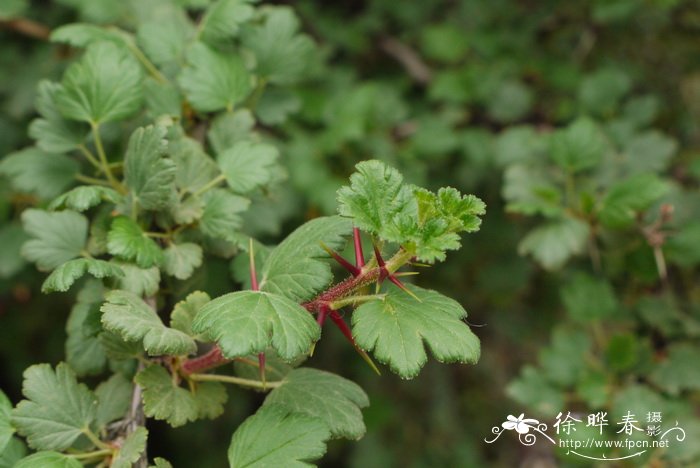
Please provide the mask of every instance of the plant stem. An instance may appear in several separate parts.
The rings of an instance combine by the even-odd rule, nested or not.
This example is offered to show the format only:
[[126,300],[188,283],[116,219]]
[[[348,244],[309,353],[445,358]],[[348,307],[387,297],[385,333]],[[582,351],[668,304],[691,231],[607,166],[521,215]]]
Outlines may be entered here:
[[203,194],[204,193],[220,184],[222,182],[226,180],[226,179],[225,175],[221,174],[220,175],[213,179],[205,185],[195,192],[193,194],[194,196],[198,196]]
[[111,171],[104,149],[99,131],[99,124],[95,123],[91,123],[92,131],[95,144],[102,169],[111,185],[118,191],[123,194],[126,193],[126,189],[114,176]]
[[83,459],[100,458],[113,454],[113,449],[102,449],[98,450],[89,452],[74,454],[68,454],[65,456],[75,459],[79,460]]
[[100,163],[97,159],[92,153],[86,146],[81,144],[82,145],[78,145],[78,148],[88,161],[97,169],[101,171],[102,167]]
[[81,182],[88,183],[86,184],[105,186],[111,187],[112,185],[108,182],[104,180],[83,175],[84,174],[77,173],[79,174],[75,174],[75,179]]
[[[360,289],[380,279],[383,269],[390,274],[396,271],[411,260],[413,254],[401,248],[392,258],[385,262],[383,267],[379,266],[374,262],[370,262],[363,268],[358,276],[350,277],[343,281],[332,286],[312,300],[301,305],[312,313],[318,312],[323,307],[328,307],[332,303],[353,295]],[[219,347],[215,345],[210,351],[201,356],[186,360],[182,364],[180,369],[185,376],[202,375],[196,373],[205,371],[229,362],[228,358],[224,357]]]
[[105,443],[101,441],[97,435],[88,428],[84,428],[82,432],[97,448],[102,449],[107,449],[111,451],[111,448]]
[[153,78],[157,81],[162,84],[168,83],[169,81],[145,55],[137,46],[130,41],[127,41],[128,47],[129,49],[137,59],[146,69]]
[[285,382],[279,381],[266,382],[232,376],[215,374],[190,374],[188,378],[195,381],[215,381],[234,384],[242,386],[263,389],[267,389],[276,388],[282,385]]

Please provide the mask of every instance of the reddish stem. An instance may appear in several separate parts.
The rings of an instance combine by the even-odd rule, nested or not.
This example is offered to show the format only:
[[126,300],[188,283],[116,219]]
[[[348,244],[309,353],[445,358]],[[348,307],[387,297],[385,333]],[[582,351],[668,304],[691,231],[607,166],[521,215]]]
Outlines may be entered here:
[[231,360],[224,357],[219,346],[215,345],[209,352],[195,358],[189,359],[183,362],[180,368],[181,372],[186,375],[196,373],[203,372],[225,364]]
[[[382,274],[391,275],[388,265],[381,259],[382,265],[363,272],[356,276],[347,278],[343,281],[332,286],[312,300],[300,305],[310,312],[319,314],[317,320],[325,320],[329,310],[328,304],[351,295],[359,289],[380,280]],[[231,361],[223,356],[219,347],[215,346],[212,350],[201,356],[187,360],[180,366],[184,375],[205,371]],[[329,314],[333,320],[341,329],[345,335],[354,344],[350,330],[337,312],[333,311]],[[389,262],[392,266],[391,271],[395,271],[409,259],[404,251],[400,251]],[[340,319],[345,330],[338,323],[336,319]],[[326,313],[322,312],[325,307]],[[364,354],[363,358],[368,359]],[[324,314],[323,319],[320,314]]]

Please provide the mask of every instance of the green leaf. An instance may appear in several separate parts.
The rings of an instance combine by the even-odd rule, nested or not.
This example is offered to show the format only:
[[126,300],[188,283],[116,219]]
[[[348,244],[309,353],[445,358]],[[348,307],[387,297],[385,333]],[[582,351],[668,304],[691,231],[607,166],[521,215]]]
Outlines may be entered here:
[[380,362],[388,364],[393,371],[404,378],[412,378],[416,376],[427,360],[424,342],[428,345],[436,359],[441,362],[453,362],[476,363],[480,355],[480,342],[463,320],[468,314],[459,303],[437,292],[410,285],[408,287],[421,301],[392,286],[384,299],[367,302],[356,309],[352,316],[353,336],[360,347],[367,350],[374,350],[374,354]]
[[579,330],[571,330],[563,328],[558,328],[553,332],[551,345],[540,350],[539,359],[543,370],[548,380],[561,386],[573,385],[583,377],[587,366],[586,359],[586,353],[591,349],[591,342],[586,332]]
[[105,329],[120,334],[126,341],[143,341],[144,349],[151,355],[182,355],[196,352],[196,344],[190,337],[179,331],[166,327],[153,309],[140,298],[132,293],[126,291],[114,290],[107,294],[106,301],[102,306],[102,323]]
[[67,118],[94,124],[125,119],[138,111],[142,103],[141,71],[137,62],[124,50],[111,42],[98,42],[89,46],[80,61],[72,64],[65,73],[61,87],[56,93],[56,101],[59,111]]
[[130,189],[130,193],[134,200],[143,208],[149,210],[159,210],[172,203],[174,196],[174,189],[172,185],[176,177],[176,164],[171,160],[163,156],[167,149],[166,130],[163,126],[150,126],[139,128],[133,132],[130,138],[124,161],[125,184]]
[[255,119],[249,109],[239,109],[232,113],[230,112],[219,114],[213,119],[212,124],[207,136],[212,147],[215,153],[219,154],[230,148],[237,142],[250,139],[255,125]]
[[183,98],[175,85],[169,82],[165,83],[161,83],[150,77],[143,81],[146,108],[152,118],[157,118],[164,115],[180,120],[182,112],[182,102]]
[[271,83],[284,85],[296,83],[304,77],[314,65],[315,44],[307,35],[298,34],[299,22],[292,9],[288,7],[266,7],[261,10],[263,17],[263,23],[243,29],[242,37],[243,45],[254,52],[256,60],[256,69],[257,73]]
[[170,326],[173,328],[191,336],[195,336],[192,330],[192,322],[201,308],[211,300],[207,293],[200,291],[195,291],[187,296],[184,300],[177,303],[171,315]]
[[164,256],[163,267],[166,273],[179,279],[184,280],[190,277],[196,268],[202,265],[203,254],[202,249],[199,245],[192,243],[186,243],[178,244],[172,243],[164,250]]
[[15,431],[10,422],[10,413],[12,409],[12,404],[3,391],[0,389],[0,453],[2,453],[10,442],[11,438]]
[[191,22],[186,19],[183,15],[171,15],[166,19],[161,18],[143,23],[139,26],[136,39],[138,44],[141,48],[154,64],[161,66],[178,65],[183,62],[186,48],[189,37],[193,30]]
[[149,466],[149,468],[173,468],[172,464],[166,460],[160,457],[156,457],[154,460],[154,465]]
[[12,413],[12,422],[19,434],[25,436],[30,446],[38,450],[62,450],[69,447],[88,429],[95,419],[96,409],[96,400],[94,394],[83,384],[78,384],[74,372],[65,364],[59,363],[54,371],[49,364],[33,365],[24,371],[23,394],[27,399],[20,402]]
[[9,177],[12,187],[17,191],[35,194],[43,199],[51,199],[62,192],[75,182],[75,177],[78,172],[79,166],[74,160],[64,155],[47,153],[38,148],[32,147],[7,155],[0,162],[0,174]]
[[9,441],[4,450],[5,451],[0,452],[0,467],[5,468],[14,468],[19,461],[26,455],[27,449],[24,443],[18,437],[12,437]]
[[85,48],[94,43],[105,41],[111,41],[118,45],[124,45],[124,38],[117,31],[94,25],[85,23],[74,23],[61,26],[52,31],[50,38],[51,42],[64,43],[76,47]]
[[275,174],[274,170],[279,154],[278,149],[269,144],[246,141],[242,141],[235,144],[230,148],[219,154],[217,160],[229,186],[237,193],[247,193],[257,188],[268,184],[273,178]]
[[87,219],[78,213],[71,211],[65,211],[52,213],[36,209],[27,209],[22,214],[22,220],[24,229],[31,238],[22,247],[22,255],[30,261],[35,262],[40,270],[48,271],[72,259],[81,255],[87,239],[88,223]]
[[113,375],[107,380],[99,384],[95,390],[95,392],[98,402],[95,421],[97,427],[103,427],[111,422],[122,418],[126,416],[131,403],[133,388],[132,382],[119,373]]
[[504,171],[502,191],[503,198],[507,200],[507,210],[530,215],[541,214],[547,217],[560,217],[564,211],[561,205],[562,193],[547,173],[540,168],[522,164],[512,164]]
[[243,221],[239,214],[247,210],[250,204],[248,199],[233,194],[224,189],[213,189],[206,193],[204,200],[204,210],[199,225],[199,229],[206,235],[214,238],[223,239],[229,239],[232,234],[238,231],[241,226]]
[[96,278],[116,277],[118,278],[124,276],[124,273],[120,267],[114,264],[101,260],[89,258],[81,258],[68,261],[55,269],[46,279],[42,285],[42,292],[46,293],[59,291],[64,292],[68,290],[73,285],[75,281],[82,277],[86,272]]
[[104,369],[107,359],[105,351],[96,333],[87,326],[89,321],[94,313],[95,308],[99,314],[99,301],[81,300],[79,295],[78,301],[72,309],[66,325],[67,339],[65,345],[66,361],[79,376],[99,374]]
[[213,44],[224,40],[233,38],[237,36],[240,26],[252,18],[255,10],[246,0],[218,0],[209,7],[206,12],[199,27],[201,32],[200,36],[202,40],[208,43]]
[[565,285],[561,291],[561,298],[570,317],[579,322],[586,322],[603,319],[609,317],[614,314],[617,308],[617,303],[613,289],[607,281],[583,273],[579,273],[570,281]]
[[131,468],[136,461],[138,461],[141,455],[146,449],[146,441],[148,434],[146,427],[139,427],[129,435],[123,442],[117,454],[113,459],[109,468]]
[[313,219],[299,227],[274,249],[267,258],[260,271],[261,277],[260,286],[261,290],[279,294],[299,302],[310,298],[328,284],[332,278],[330,265],[322,259],[328,258],[328,254],[319,246],[321,241],[331,248],[339,250],[345,245],[345,238],[351,234],[352,226],[350,222],[337,216]]
[[189,48],[187,55],[188,65],[180,74],[178,80],[192,106],[199,112],[212,112],[227,109],[232,109],[234,105],[242,101],[251,92],[251,78],[240,57],[233,55],[225,55],[210,48],[202,43],[195,43]]
[[485,204],[473,195],[462,196],[460,192],[452,188],[442,188],[436,193],[403,183],[403,178],[399,172],[379,161],[374,160],[358,163],[355,172],[350,178],[351,185],[338,189],[339,213],[343,216],[351,217],[356,226],[376,235],[381,239],[401,244],[407,251],[413,253],[422,261],[429,262],[444,260],[446,251],[460,248],[460,239],[458,233],[478,231],[481,221],[479,217],[485,213]]
[[143,393],[144,411],[147,416],[166,421],[173,427],[181,426],[190,421],[205,417],[212,418],[216,417],[223,412],[223,405],[227,397],[225,387],[217,382],[210,382],[198,383],[194,393],[176,385],[170,375],[162,366],[152,365],[139,373],[135,378],[137,384],[143,387]]
[[258,102],[255,111],[261,122],[269,126],[275,126],[283,124],[291,115],[299,111],[302,105],[301,100],[297,94],[289,90],[271,89],[264,93]]
[[216,164],[204,151],[201,144],[192,138],[184,137],[171,142],[169,149],[170,151],[170,156],[175,163],[177,168],[175,181],[176,185],[179,189],[187,191],[191,193],[195,193],[218,175],[219,171]]
[[9,223],[0,228],[0,279],[11,277],[25,266],[25,262],[20,253],[21,247],[27,239],[25,232],[18,224],[13,223]]
[[326,451],[326,442],[330,437],[329,429],[320,419],[289,411],[276,405],[265,405],[238,427],[232,438],[228,453],[228,460],[231,467],[240,468],[248,468],[276,466],[284,466],[288,468],[303,468],[312,466],[309,462],[320,458]]
[[669,353],[667,358],[656,366],[651,375],[651,379],[654,383],[668,392],[672,395],[679,395],[682,390],[696,390],[700,389],[700,370],[697,363],[700,362],[700,348],[689,343],[675,343],[669,349]]
[[36,105],[38,111],[42,117],[32,121],[29,128],[29,136],[35,140],[39,148],[50,153],[61,153],[73,150],[83,143],[87,134],[87,130],[83,124],[66,120],[59,111],[56,102],[56,95],[61,85],[44,79],[38,86]]
[[550,141],[550,156],[554,162],[567,171],[576,172],[594,167],[601,161],[607,148],[607,143],[601,132],[592,120],[585,118],[579,118],[567,127],[554,133]]
[[55,198],[48,206],[49,210],[54,210],[66,208],[81,212],[85,211],[104,202],[115,204],[121,202],[122,198],[120,194],[113,189],[108,187],[94,186],[79,186]]
[[672,138],[657,130],[651,130],[636,135],[626,142],[623,153],[625,168],[631,174],[635,174],[647,172],[663,172],[668,166],[673,156],[676,152],[678,148],[678,142]]
[[585,110],[600,115],[604,115],[609,114],[615,111],[621,99],[630,89],[632,84],[629,76],[620,70],[616,69],[601,69],[589,75],[585,76],[581,82],[578,95],[579,101]]
[[565,219],[550,222],[532,230],[523,238],[518,247],[518,252],[522,255],[531,254],[536,261],[546,269],[555,270],[560,268],[573,256],[584,252],[589,233],[589,226],[584,222],[574,218],[563,218]]
[[224,356],[228,358],[263,352],[269,347],[274,348],[282,359],[291,360],[309,352],[311,345],[320,338],[320,328],[309,312],[298,304],[285,297],[266,292],[254,291],[239,291],[216,298],[202,307],[193,322],[192,328],[195,333],[200,333],[210,340],[218,343]]
[[144,269],[132,264],[121,262],[113,262],[122,269],[124,275],[117,279],[118,289],[126,290],[138,296],[143,297],[154,296],[158,290],[161,278],[160,269],[155,266],[150,268]]
[[387,228],[404,212],[409,210],[414,200],[410,186],[403,184],[403,178],[397,170],[379,161],[371,160],[362,162],[356,165],[356,172],[350,176],[350,186],[345,186],[338,190],[339,212],[341,216],[352,217],[355,225],[361,229],[379,235],[383,238],[389,237]]
[[120,215],[113,220],[108,236],[107,248],[110,254],[117,256],[125,260],[131,261],[135,261],[137,265],[143,268],[149,268],[162,262],[163,258],[163,253],[155,241],[147,236],[136,222],[129,218]]
[[265,400],[264,405],[276,404],[292,412],[301,413],[321,419],[329,428],[333,437],[337,438],[342,437],[358,440],[365,434],[366,430],[360,409],[369,405],[369,399],[363,390],[356,384],[335,374],[310,368],[299,368],[291,371],[284,379],[283,385],[272,391]]
[[644,173],[626,179],[612,186],[602,201],[599,217],[602,223],[608,227],[619,228],[631,226],[636,219],[637,213],[646,209],[669,191],[669,184],[653,173]]
[[83,465],[77,460],[60,453],[52,451],[40,451],[20,460],[17,464],[14,465],[15,468],[82,468]]
[[525,365],[522,369],[519,377],[510,382],[506,390],[506,394],[511,398],[521,404],[526,405],[539,414],[552,417],[556,416],[558,412],[565,410],[565,403],[564,392],[548,381],[542,371],[530,365]]

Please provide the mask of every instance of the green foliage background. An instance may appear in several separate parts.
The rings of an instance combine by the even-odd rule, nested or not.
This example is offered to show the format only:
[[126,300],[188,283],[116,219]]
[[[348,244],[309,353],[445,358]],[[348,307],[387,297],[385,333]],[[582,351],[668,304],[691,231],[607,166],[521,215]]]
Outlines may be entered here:
[[[335,193],[360,160],[376,158],[398,167],[409,181],[434,189],[446,185],[480,196],[489,206],[481,231],[464,239],[462,250],[419,277],[419,284],[438,288],[464,305],[483,345],[478,366],[428,364],[420,378],[406,382],[388,373],[377,378],[336,332],[320,343],[310,363],[357,381],[371,397],[371,406],[364,410],[368,433],[360,442],[333,441],[322,463],[331,466],[513,466],[522,460],[572,462],[560,453],[525,451],[511,439],[490,446],[482,442],[507,414],[521,414],[551,421],[561,410],[625,412],[629,406],[662,410],[668,420],[678,419],[689,435],[682,449],[652,454],[635,463],[671,462],[691,466],[700,462],[700,292],[697,273],[700,260],[700,6],[693,0],[539,1],[494,0],[397,2],[388,0],[301,1],[290,3],[316,46],[293,44],[268,59],[286,72],[268,77],[271,85],[258,99],[259,131],[275,138],[286,174],[267,195],[255,200],[242,230],[274,244],[303,220],[336,212]],[[39,79],[58,79],[77,53],[73,48],[46,41],[48,30],[77,21],[151,31],[140,23],[135,2],[63,0],[48,3],[13,0],[0,4],[0,155],[10,155],[28,144],[27,125],[36,116],[35,101]],[[72,301],[71,294],[40,294],[43,276],[18,256],[24,237],[19,222],[20,211],[51,199],[50,188],[11,183],[0,175],[0,379],[13,402],[20,400],[21,371],[33,363],[63,360],[64,327]],[[158,422],[150,425],[149,456],[166,456],[177,466],[223,466],[232,429],[260,404],[261,397],[233,389],[224,416],[173,430]],[[203,264],[200,271],[212,296],[231,290],[234,279],[227,261]],[[196,9],[208,0],[171,0]],[[202,96],[197,105],[203,109],[219,105]],[[3,164],[0,173],[12,173],[12,164]]]

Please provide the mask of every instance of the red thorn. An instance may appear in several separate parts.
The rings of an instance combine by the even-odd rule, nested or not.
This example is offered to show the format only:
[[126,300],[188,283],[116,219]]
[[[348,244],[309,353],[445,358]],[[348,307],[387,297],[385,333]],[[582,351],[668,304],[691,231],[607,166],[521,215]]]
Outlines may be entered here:
[[389,275],[388,278],[391,282],[418,301],[422,302],[420,298],[419,298],[402,283],[398,278],[393,275]]
[[351,332],[349,328],[343,319],[338,313],[337,311],[331,311],[330,316],[331,318],[341,331],[343,334],[350,342],[354,348],[361,356],[365,361],[373,370],[373,371],[379,375],[381,375],[381,373],[376,365],[372,360],[368,354],[356,344]]
[[350,329],[343,319],[337,311],[331,311],[330,316],[333,321],[338,327],[345,337],[355,346],[355,342]]
[[319,308],[319,309],[317,317],[317,323],[318,323],[320,327],[322,327],[325,321],[327,315],[330,309],[327,306],[323,306]]
[[342,266],[348,271],[355,277],[360,274],[360,270],[356,267],[350,263],[335,251],[331,249],[322,242],[320,242],[321,247],[330,255]]
[[357,227],[353,227],[353,233],[355,256],[355,263],[357,268],[359,269],[363,268],[365,264],[360,231]]
[[266,374],[265,369],[266,361],[266,357],[264,352],[258,354],[258,361],[259,367],[260,379],[263,383],[263,387],[265,386],[266,382]]
[[373,245],[374,253],[377,260],[379,266],[381,267],[385,267],[385,262],[381,255],[381,254],[377,246],[375,245]]

